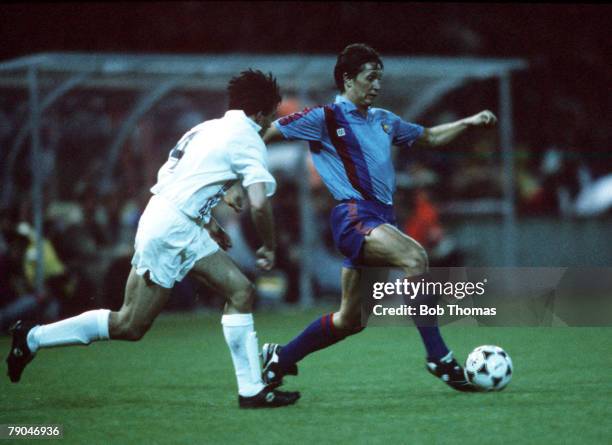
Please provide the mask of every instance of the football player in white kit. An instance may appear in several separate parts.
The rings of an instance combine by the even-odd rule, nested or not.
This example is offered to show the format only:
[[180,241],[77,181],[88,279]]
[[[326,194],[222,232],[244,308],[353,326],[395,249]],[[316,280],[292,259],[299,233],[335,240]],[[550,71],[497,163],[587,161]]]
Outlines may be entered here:
[[275,193],[276,182],[267,169],[266,150],[261,135],[269,126],[281,99],[276,79],[259,71],[248,70],[233,78],[228,85],[229,109],[222,118],[206,121],[187,132],[170,152],[169,159],[159,170],[157,183],[150,189],[153,194],[139,222],[131,271],[127,281],[123,306],[118,312],[102,309],[89,311],[77,316],[50,324],[33,326],[30,322],[18,321],[11,330],[13,341],[7,361],[10,381],[18,382],[25,367],[34,357],[39,349],[67,345],[87,345],[94,341],[110,339],[136,341],[142,338],[164,306],[174,285],[189,273],[196,279],[225,295],[227,300],[221,322],[225,338],[231,353],[238,383],[239,403],[240,408],[260,408],[290,405],[298,400],[299,392],[284,392],[267,387],[262,383],[257,341],[252,313],[254,287],[222,249],[231,246],[229,238],[212,217],[211,210],[222,200],[239,212],[242,206],[242,187],[246,191],[251,207],[251,216],[263,244],[257,251],[259,268],[269,270],[274,266],[276,244],[272,209],[268,198]]

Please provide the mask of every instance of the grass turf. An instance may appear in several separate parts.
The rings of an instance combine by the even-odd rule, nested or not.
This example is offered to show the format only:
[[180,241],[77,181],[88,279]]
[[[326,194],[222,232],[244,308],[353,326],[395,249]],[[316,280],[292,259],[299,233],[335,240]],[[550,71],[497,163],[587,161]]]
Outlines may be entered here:
[[[513,358],[516,371],[508,388],[500,393],[466,394],[454,392],[425,372],[422,345],[415,329],[398,327],[373,328],[308,357],[300,365],[300,377],[288,378],[286,388],[302,390],[302,399],[293,407],[270,410],[241,410],[237,409],[236,380],[217,314],[162,315],[144,339],[137,343],[109,342],[88,346],[42,350],[25,372],[20,384],[11,384],[5,376],[0,383],[0,424],[54,423],[64,425],[63,443],[235,443],[353,443],[538,443],[612,443],[612,400],[610,334],[609,328],[505,328],[445,327],[442,333],[461,361],[478,344],[497,344],[505,348]],[[323,311],[256,313],[256,326],[261,344],[266,341],[287,342]],[[1,353],[8,351],[9,337],[0,338]]]

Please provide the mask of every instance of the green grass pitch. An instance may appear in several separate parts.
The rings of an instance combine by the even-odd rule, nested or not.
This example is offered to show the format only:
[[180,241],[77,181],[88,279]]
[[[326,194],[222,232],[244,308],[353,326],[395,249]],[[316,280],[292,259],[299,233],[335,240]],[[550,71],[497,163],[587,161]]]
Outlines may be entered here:
[[[508,351],[516,365],[512,383],[501,393],[466,394],[454,392],[425,372],[423,350],[416,329],[405,327],[375,327],[308,357],[300,365],[300,377],[288,378],[286,388],[302,390],[302,399],[293,407],[269,410],[238,410],[235,377],[217,314],[173,314],[161,317],[140,343],[104,342],[89,346],[42,350],[25,372],[20,384],[11,384],[5,376],[0,384],[0,424],[59,423],[65,427],[62,442],[79,444],[184,443],[272,444],[279,443],[389,444],[404,443],[612,443],[612,401],[610,328],[507,328],[443,327],[443,335],[461,361],[474,346],[497,343]],[[324,310],[255,314],[260,345],[265,341],[286,342]],[[2,355],[8,351],[9,337],[1,337]]]

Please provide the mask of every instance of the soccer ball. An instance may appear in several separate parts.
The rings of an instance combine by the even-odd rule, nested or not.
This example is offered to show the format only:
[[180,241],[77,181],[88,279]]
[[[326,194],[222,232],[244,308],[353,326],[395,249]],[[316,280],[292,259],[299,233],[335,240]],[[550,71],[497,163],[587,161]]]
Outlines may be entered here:
[[472,384],[485,391],[498,391],[504,389],[511,380],[513,371],[513,366],[511,358],[502,348],[492,345],[483,345],[474,349],[467,357],[464,370],[466,379]]

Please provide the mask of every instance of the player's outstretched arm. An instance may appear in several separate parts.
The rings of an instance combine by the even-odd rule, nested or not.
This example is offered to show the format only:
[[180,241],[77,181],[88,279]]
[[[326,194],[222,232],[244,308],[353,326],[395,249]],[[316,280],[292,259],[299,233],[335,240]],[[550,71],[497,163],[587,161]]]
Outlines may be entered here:
[[257,266],[265,270],[271,270],[275,262],[275,258],[276,240],[272,208],[271,203],[267,196],[264,183],[255,183],[247,186],[247,193],[251,207],[251,216],[259,237],[263,242],[263,246],[258,249],[256,253],[257,258]]
[[284,138],[282,134],[274,124],[272,124],[266,131],[263,136],[263,140],[266,145],[270,143],[277,142],[284,140]]
[[416,142],[416,146],[421,147],[437,147],[445,145],[453,140],[460,135],[467,129],[471,127],[493,127],[497,122],[497,118],[490,110],[484,110],[472,116],[450,123],[440,125],[426,129],[421,136]]

